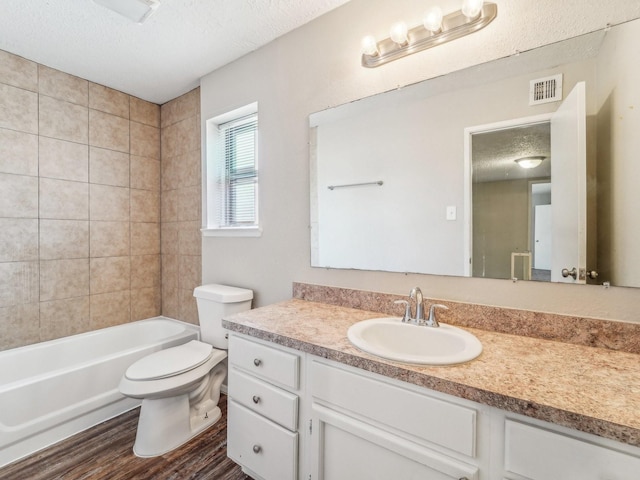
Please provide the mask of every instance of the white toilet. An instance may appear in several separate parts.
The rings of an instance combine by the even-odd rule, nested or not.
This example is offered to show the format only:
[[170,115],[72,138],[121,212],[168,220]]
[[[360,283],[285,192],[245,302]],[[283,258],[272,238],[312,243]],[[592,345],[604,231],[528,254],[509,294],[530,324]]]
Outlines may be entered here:
[[215,284],[198,286],[194,291],[197,303],[200,327],[201,341],[193,340],[185,344],[153,353],[137,361],[128,368],[119,385],[120,392],[126,396],[142,399],[142,403],[136,438],[133,450],[138,457],[150,457],[162,455],[180,446],[216,422],[222,414],[217,404],[220,394],[220,387],[226,375],[226,366],[222,362],[227,356],[228,341],[220,320],[226,315],[250,309],[253,292],[245,289]]

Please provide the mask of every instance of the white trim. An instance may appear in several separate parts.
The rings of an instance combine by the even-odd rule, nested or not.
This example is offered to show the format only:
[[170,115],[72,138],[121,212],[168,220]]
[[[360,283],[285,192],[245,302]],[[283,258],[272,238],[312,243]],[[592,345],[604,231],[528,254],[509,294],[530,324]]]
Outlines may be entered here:
[[217,228],[201,228],[202,236],[207,237],[261,237],[262,233],[262,228],[255,226],[250,227],[239,227]]

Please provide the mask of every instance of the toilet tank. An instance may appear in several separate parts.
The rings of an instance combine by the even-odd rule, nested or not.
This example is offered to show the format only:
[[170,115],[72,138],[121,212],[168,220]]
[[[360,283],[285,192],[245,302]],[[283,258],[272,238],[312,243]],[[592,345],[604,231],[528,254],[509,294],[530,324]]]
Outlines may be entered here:
[[211,344],[214,348],[223,349],[228,349],[228,341],[226,337],[227,332],[222,326],[221,320],[226,316],[242,311],[250,309],[254,291],[246,289],[216,284],[209,284],[196,287],[193,294],[196,299],[201,333],[201,340],[206,343]]

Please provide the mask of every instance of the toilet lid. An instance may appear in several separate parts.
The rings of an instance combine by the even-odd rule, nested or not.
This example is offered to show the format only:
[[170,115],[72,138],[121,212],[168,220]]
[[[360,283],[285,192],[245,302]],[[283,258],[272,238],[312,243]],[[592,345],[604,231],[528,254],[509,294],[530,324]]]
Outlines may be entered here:
[[126,371],[125,376],[131,380],[153,380],[173,376],[195,368],[207,361],[211,355],[213,348],[211,345],[195,340],[190,341],[190,342],[153,353],[133,363]]

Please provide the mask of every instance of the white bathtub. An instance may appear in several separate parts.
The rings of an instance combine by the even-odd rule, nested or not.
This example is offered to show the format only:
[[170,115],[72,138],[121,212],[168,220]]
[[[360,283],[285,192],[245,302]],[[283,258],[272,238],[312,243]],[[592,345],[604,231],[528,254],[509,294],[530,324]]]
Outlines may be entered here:
[[152,352],[199,338],[199,327],[162,317],[149,319],[0,352],[0,467],[138,406],[141,401],[125,397],[118,392],[118,384],[127,367],[140,358]]

